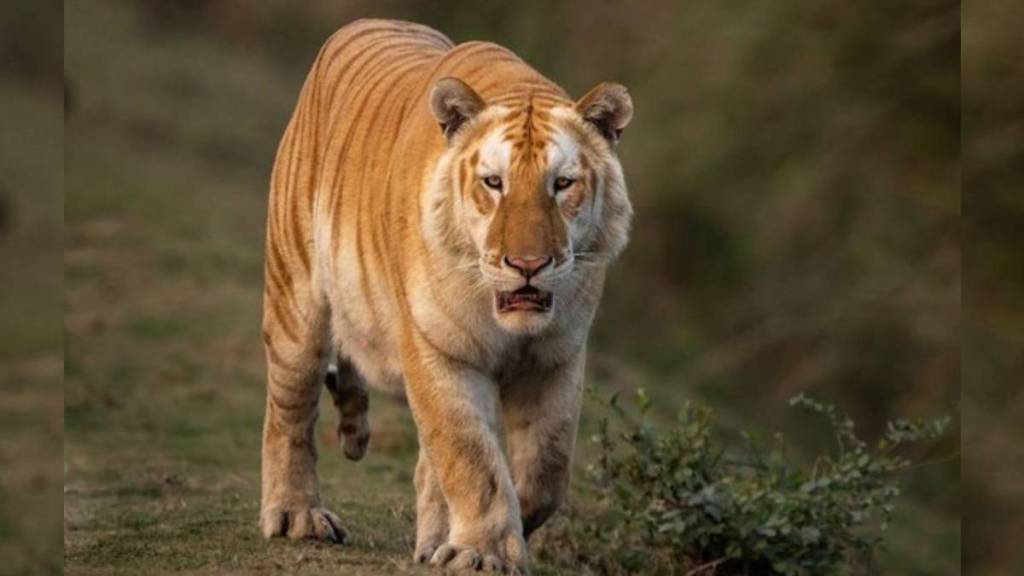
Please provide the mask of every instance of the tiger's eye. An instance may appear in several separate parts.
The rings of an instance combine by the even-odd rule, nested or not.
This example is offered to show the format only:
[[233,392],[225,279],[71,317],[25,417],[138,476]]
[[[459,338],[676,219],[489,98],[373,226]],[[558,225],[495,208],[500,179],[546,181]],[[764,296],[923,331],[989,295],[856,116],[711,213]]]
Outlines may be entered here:
[[483,179],[484,184],[489,188],[500,191],[502,188],[502,179],[498,176],[491,175],[493,176],[488,176]]
[[554,182],[554,191],[559,192],[564,190],[568,188],[574,184],[575,180],[567,177],[557,177]]

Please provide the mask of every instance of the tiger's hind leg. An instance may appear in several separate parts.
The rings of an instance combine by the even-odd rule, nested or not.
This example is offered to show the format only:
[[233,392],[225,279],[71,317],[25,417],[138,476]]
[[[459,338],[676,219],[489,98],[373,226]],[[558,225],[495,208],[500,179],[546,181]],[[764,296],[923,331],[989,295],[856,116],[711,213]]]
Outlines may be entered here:
[[338,437],[343,443],[343,453],[349,459],[355,461],[362,459],[367,450],[370,434],[367,416],[369,400],[366,382],[350,362],[338,357],[336,368],[328,370],[325,380],[325,385],[332,397],[340,419],[337,431]]

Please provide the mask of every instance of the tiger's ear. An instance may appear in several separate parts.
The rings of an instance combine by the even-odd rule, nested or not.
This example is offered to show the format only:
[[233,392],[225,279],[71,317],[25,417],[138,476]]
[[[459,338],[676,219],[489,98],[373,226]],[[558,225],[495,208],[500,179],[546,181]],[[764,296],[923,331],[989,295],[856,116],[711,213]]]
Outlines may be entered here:
[[595,127],[598,131],[611,145],[615,145],[618,141],[624,128],[629,124],[633,114],[633,104],[627,89],[621,84],[610,82],[604,82],[592,89],[576,103],[576,109],[583,119]]
[[461,80],[451,77],[446,77],[437,81],[430,94],[430,105],[432,113],[439,123],[445,137],[450,140],[461,126],[481,112],[485,106],[483,99],[470,87]]

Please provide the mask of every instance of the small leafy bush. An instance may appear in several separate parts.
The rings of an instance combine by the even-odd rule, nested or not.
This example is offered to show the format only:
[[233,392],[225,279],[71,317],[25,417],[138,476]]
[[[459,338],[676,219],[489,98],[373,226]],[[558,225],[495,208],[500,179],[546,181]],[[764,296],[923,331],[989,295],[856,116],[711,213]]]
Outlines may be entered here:
[[799,395],[790,404],[825,418],[835,435],[836,451],[819,456],[811,465],[800,465],[787,458],[783,437],[777,434],[771,447],[759,447],[744,434],[744,451],[727,452],[712,440],[710,410],[686,404],[672,427],[660,433],[644,419],[651,402],[640,389],[635,409],[624,408],[615,395],[607,404],[612,418],[604,418],[593,440],[600,446],[600,459],[588,469],[587,488],[599,493],[599,506],[590,510],[575,509],[547,535],[543,553],[548,562],[600,574],[766,575],[810,575],[847,574],[881,544],[880,537],[894,511],[898,476],[912,464],[899,454],[901,446],[940,437],[949,425],[949,417],[926,421],[900,420],[890,423],[883,437],[871,447],[854,433],[854,423],[830,406]]

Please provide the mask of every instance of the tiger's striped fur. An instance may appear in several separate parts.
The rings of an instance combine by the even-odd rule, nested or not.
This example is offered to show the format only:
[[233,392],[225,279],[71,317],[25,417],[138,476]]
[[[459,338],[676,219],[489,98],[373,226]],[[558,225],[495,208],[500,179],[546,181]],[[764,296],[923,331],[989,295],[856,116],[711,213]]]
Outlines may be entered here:
[[[328,362],[339,363],[327,384],[341,415],[346,456],[360,459],[368,441],[366,385],[405,392],[417,425],[421,448],[415,476],[417,495],[416,560],[454,567],[526,570],[526,537],[546,520],[565,496],[577,425],[587,335],[602,291],[606,266],[625,246],[631,210],[614,144],[633,113],[628,94],[619,84],[601,84],[578,102],[503,47],[481,41],[455,45],[444,35],[425,26],[397,21],[362,20],[338,30],[322,48],[308,76],[279,148],[272,178],[267,233],[263,331],[268,367],[267,404],[263,439],[261,527],[264,535],[345,539],[338,517],[321,506],[313,435],[320,389]],[[506,451],[498,441],[499,418],[505,430]]]

